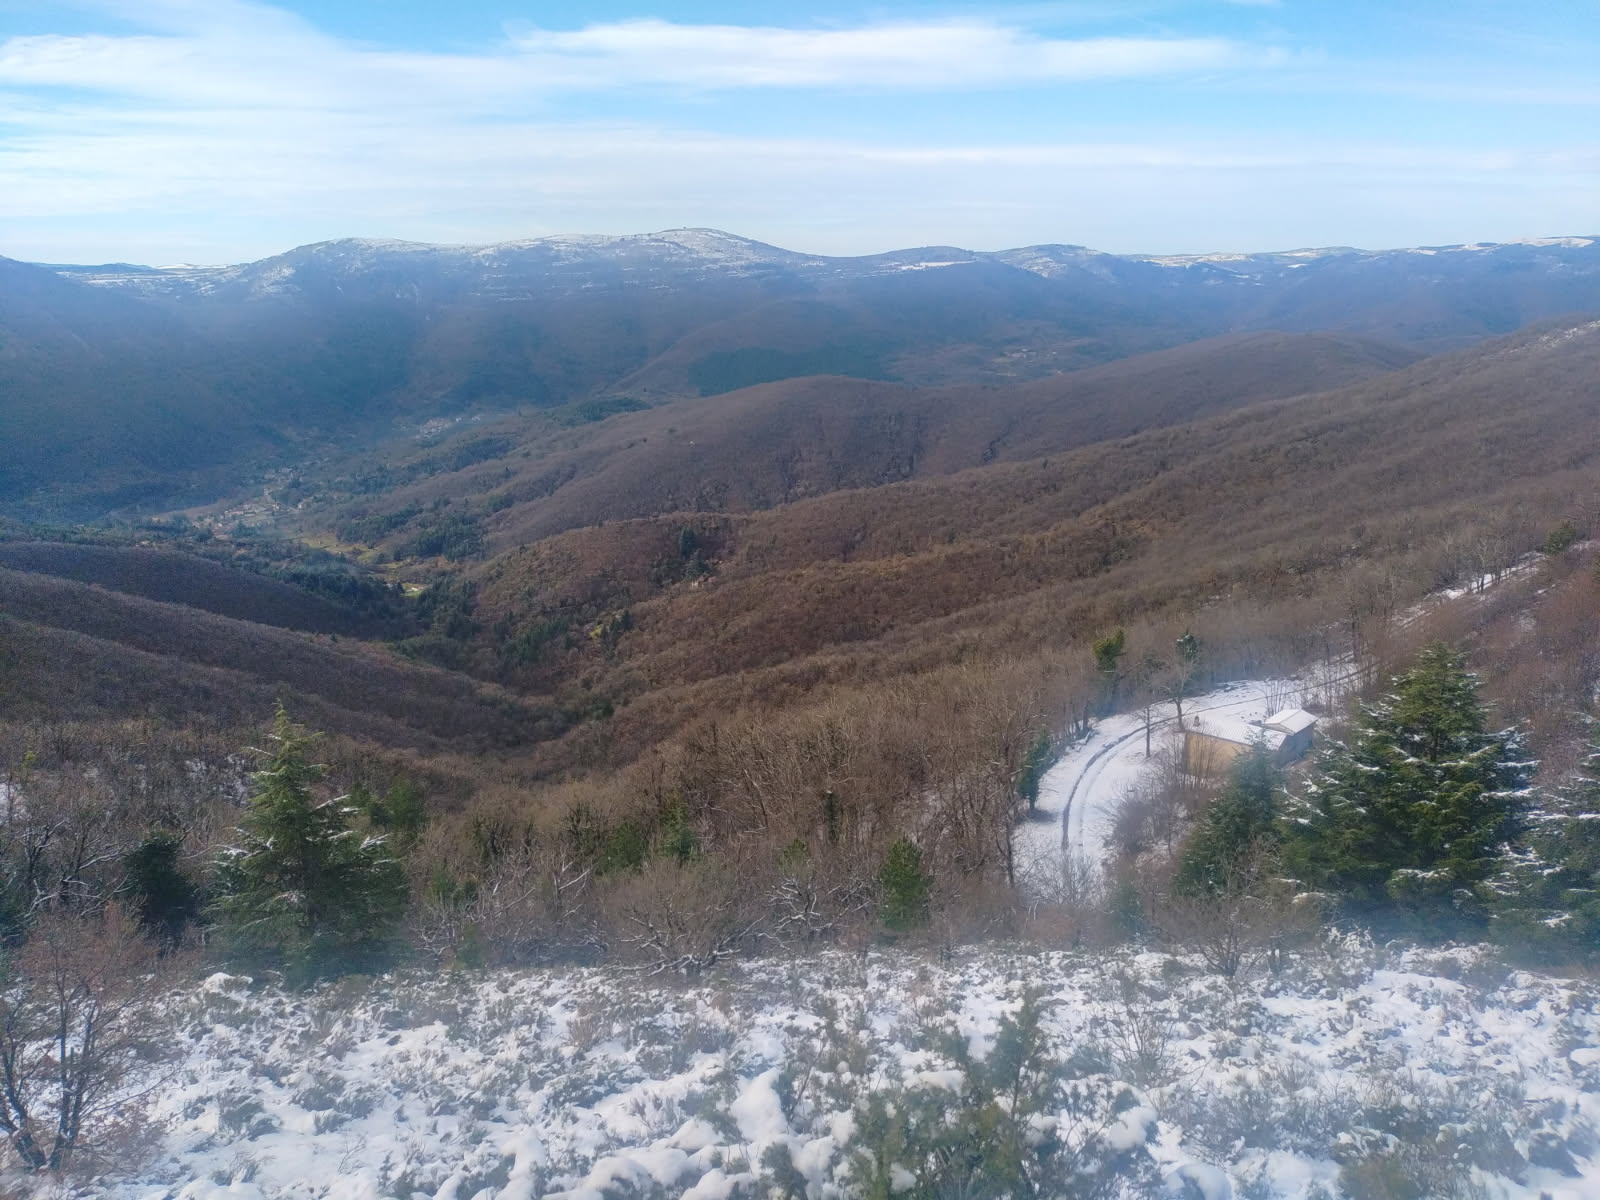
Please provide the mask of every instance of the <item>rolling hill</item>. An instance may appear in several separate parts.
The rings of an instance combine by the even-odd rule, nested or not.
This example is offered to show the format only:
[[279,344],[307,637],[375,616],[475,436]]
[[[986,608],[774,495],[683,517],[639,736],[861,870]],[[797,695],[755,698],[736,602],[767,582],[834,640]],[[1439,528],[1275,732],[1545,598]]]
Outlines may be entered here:
[[[494,427],[499,452],[456,472],[436,473],[391,493],[383,507],[363,502],[361,512],[415,510],[426,523],[437,503],[493,493],[498,511],[483,521],[490,546],[503,547],[602,521],[684,511],[747,512],[833,492],[946,474],[981,465],[1049,455],[1250,404],[1362,380],[1417,361],[1417,353],[1401,346],[1324,335],[1234,334],[1025,384],[928,389],[835,377],[792,380],[620,415],[577,430],[549,433],[540,422]],[[485,435],[473,433],[462,444],[483,445]],[[403,522],[390,541],[408,536]]]
[[[1149,638],[1174,621],[1202,630],[1222,671],[1231,654],[1299,654],[1357,607],[1363,587],[1416,595],[1513,561],[1564,517],[1589,528],[1600,446],[1592,416],[1600,402],[1600,321],[1562,322],[1388,370],[1408,355],[1345,339],[1237,338],[1098,368],[1058,381],[1082,388],[1030,409],[1045,383],[982,394],[1015,394],[1016,410],[884,384],[819,381],[773,386],[616,418],[577,432],[562,464],[527,467],[557,486],[499,509],[479,489],[517,496],[519,467],[489,462],[424,481],[446,512],[483,512],[484,547],[461,562],[431,567],[451,583],[461,636],[443,639],[444,663],[534,694],[578,684],[616,706],[599,743],[591,727],[533,753],[544,768],[625,760],[708,713],[767,708],[961,664],[1004,662],[1044,645],[1087,658],[1087,641],[1118,625],[1139,626]],[[1203,366],[1227,363],[1228,378],[1248,379],[1247,361],[1259,368],[1260,400],[1213,390]],[[1325,383],[1347,369],[1347,386],[1308,393],[1285,364],[1316,359]],[[806,464],[815,492],[769,490],[785,465]],[[992,455],[973,429],[1014,431]],[[831,434],[820,417],[842,393],[844,419]],[[687,424],[697,406],[721,415],[702,428]],[[867,446],[841,470],[840,446]],[[870,409],[878,392],[903,407]]]

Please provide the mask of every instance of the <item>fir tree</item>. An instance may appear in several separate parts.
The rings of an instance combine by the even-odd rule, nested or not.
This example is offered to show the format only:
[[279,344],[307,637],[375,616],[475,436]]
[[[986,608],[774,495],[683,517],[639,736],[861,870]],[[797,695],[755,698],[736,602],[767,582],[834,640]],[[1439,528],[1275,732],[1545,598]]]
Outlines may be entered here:
[[181,941],[186,928],[200,916],[200,895],[197,887],[183,872],[179,864],[183,838],[175,833],[160,831],[149,835],[123,858],[125,874],[124,891],[144,931],[165,948],[174,947]]
[[1215,897],[1241,885],[1240,873],[1246,863],[1257,857],[1257,851],[1277,843],[1282,774],[1264,741],[1257,741],[1233,761],[1225,787],[1208,809],[1182,852],[1173,888],[1178,894],[1191,897]]
[[1600,956],[1600,741],[1596,742],[1573,778],[1552,789],[1540,811],[1530,815],[1528,836],[1509,870],[1498,882],[1501,895],[1495,914],[1501,939],[1525,955],[1562,960]]
[[1464,667],[1463,655],[1437,642],[1424,649],[1411,669],[1398,677],[1384,699],[1359,709],[1348,740],[1324,747],[1290,825],[1289,862],[1306,882],[1339,893],[1356,909],[1374,912],[1395,908],[1434,923],[1483,918],[1484,883],[1503,865],[1502,852],[1521,830],[1531,764],[1525,760],[1517,731],[1487,734],[1476,680]]
[[307,756],[314,737],[292,722],[280,704],[276,714],[265,765],[254,777],[256,789],[239,832],[239,844],[227,852],[219,869],[219,895],[213,910],[226,948],[239,960],[280,967],[297,979],[381,965],[406,899],[405,879],[381,836],[364,834],[350,825],[355,812],[344,797],[321,799],[317,794],[325,769]]
[[1036,809],[1043,778],[1056,757],[1055,743],[1048,732],[1039,730],[1029,744],[1018,772],[1016,785],[1018,796],[1027,804],[1030,814]]
[[1101,714],[1109,713],[1115,710],[1117,692],[1121,677],[1121,661],[1126,651],[1126,631],[1119,628],[1114,634],[1096,640],[1091,644],[1097,671],[1101,678]]
[[924,871],[922,854],[919,848],[906,838],[899,838],[889,849],[879,873],[879,882],[882,895],[881,914],[884,925],[891,931],[905,932],[927,924],[932,878]]

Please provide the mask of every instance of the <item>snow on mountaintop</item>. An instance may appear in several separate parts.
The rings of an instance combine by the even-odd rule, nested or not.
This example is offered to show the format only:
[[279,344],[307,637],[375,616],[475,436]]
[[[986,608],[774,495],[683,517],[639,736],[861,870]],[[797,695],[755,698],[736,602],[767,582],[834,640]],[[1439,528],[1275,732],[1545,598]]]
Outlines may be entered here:
[[488,256],[509,252],[542,249],[581,255],[620,251],[647,251],[675,250],[703,260],[737,263],[807,260],[811,257],[711,228],[681,228],[642,234],[623,235],[573,234],[524,239],[469,248],[475,255]]
[[[1300,1200],[1339,1193],[1340,1166],[1405,1153],[1386,1170],[1423,1169],[1440,1194],[1581,1200],[1600,1189],[1600,1021],[1594,985],[1499,969],[1472,951],[1381,953],[1358,941],[1337,939],[1319,953],[1289,958],[1281,974],[1226,987],[1191,961],[1152,954],[1102,956],[995,948],[937,963],[905,953],[835,954],[741,962],[691,987],[601,968],[347,980],[310,995],[257,989],[223,974],[169,1003],[176,1063],[153,1099],[157,1152],[141,1166],[103,1175],[75,1194],[125,1200],[426,1197],[448,1200],[655,1195],[711,1200],[778,1193],[841,1200],[862,1194],[871,1154],[888,1148],[874,1096],[908,1113],[961,1114],[984,1087],[981,1071],[1030,992],[1044,1002],[1028,1078],[1064,1077],[1069,1105],[1028,1118],[1040,1153],[1055,1153],[1038,1195],[1081,1195],[1072,1179],[1097,1171],[1124,1184],[1095,1194],[1126,1200],[1157,1195]],[[894,1179],[949,1159],[892,1164]]]
[[1585,248],[1594,245],[1598,239],[1594,237],[1563,236],[1557,237],[1514,239],[1506,242],[1479,242],[1423,248],[1430,251],[1449,252],[1471,252],[1497,249],[1506,246]]
[[[863,269],[873,272],[916,268],[889,264],[927,250],[906,250],[852,257],[804,254],[711,228],[681,228],[631,235],[564,234],[486,244],[440,244],[380,238],[345,238],[311,244],[256,263],[217,267],[182,266],[153,268],[119,263],[101,267],[51,265],[51,269],[92,284],[122,286],[141,291],[167,291],[172,283],[188,284],[201,291],[281,259],[328,256],[346,260],[396,255],[431,256],[494,264],[532,253],[570,265],[634,255],[737,272],[755,266],[781,266],[799,270],[836,272]],[[1548,249],[1587,249],[1600,243],[1600,236],[1563,236],[1512,241],[1370,251],[1343,246],[1303,248],[1268,252],[1222,252],[1184,255],[1111,254],[1071,244],[1034,245],[993,252],[966,252],[944,247],[941,259],[922,263],[928,267],[988,259],[1047,277],[1082,269],[1103,275],[1118,262],[1177,268],[1204,266],[1244,278],[1272,270],[1287,270],[1329,257],[1378,258],[1391,254],[1490,253],[1517,245]]]
[[1534,341],[1533,346],[1542,350],[1548,350],[1579,339],[1600,335],[1600,319],[1581,323],[1564,329],[1556,330],[1542,334]]

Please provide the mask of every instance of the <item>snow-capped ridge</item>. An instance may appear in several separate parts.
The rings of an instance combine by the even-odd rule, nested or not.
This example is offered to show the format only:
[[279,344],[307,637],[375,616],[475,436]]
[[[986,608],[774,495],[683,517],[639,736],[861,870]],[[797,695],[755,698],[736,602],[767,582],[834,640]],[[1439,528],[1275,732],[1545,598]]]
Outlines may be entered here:
[[[310,266],[349,279],[386,270],[424,269],[458,293],[502,300],[617,286],[672,287],[676,281],[784,275],[821,286],[832,280],[921,272],[963,264],[992,264],[1047,279],[1096,280],[1099,287],[1136,292],[1142,287],[1256,288],[1332,261],[1385,271],[1410,261],[1517,253],[1534,256],[1555,273],[1596,274],[1590,255],[1600,237],[1571,236],[1370,251],[1346,246],[1306,247],[1264,252],[1225,251],[1191,254],[1114,254],[1067,242],[986,251],[931,245],[853,256],[806,254],[710,227],[681,227],[634,234],[553,234],[481,244],[430,243],[393,238],[348,237],[307,244],[255,262],[225,266],[47,265],[47,269],[91,285],[173,297],[226,293],[235,283],[248,295],[289,295],[301,286],[300,270]],[[403,282],[396,297],[414,296],[427,279]]]

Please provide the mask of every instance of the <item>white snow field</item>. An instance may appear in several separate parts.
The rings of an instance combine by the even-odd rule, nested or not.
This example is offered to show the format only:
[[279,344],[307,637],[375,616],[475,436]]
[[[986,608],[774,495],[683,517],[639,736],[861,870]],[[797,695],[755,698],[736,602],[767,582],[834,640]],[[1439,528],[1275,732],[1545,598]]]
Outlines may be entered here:
[[[872,1095],[898,1092],[897,1106],[932,1102],[934,1114],[959,1113],[1004,1021],[1031,988],[1043,999],[1048,1062],[1072,1079],[1071,1106],[1029,1118],[1030,1142],[1067,1148],[1033,1195],[1067,1197],[1196,1197],[1200,1200],[1333,1200],[1342,1171],[1361,1160],[1403,1164],[1437,1196],[1579,1200],[1600,1196],[1600,1023],[1595,986],[1498,968],[1472,952],[1387,952],[1349,940],[1291,960],[1284,973],[1227,985],[1185,960],[1155,954],[1103,957],[998,947],[939,963],[896,951],[743,961],[691,986],[595,967],[345,981],[309,995],[254,989],[243,978],[218,975],[170,1006],[177,1061],[154,1103],[158,1150],[125,1176],[104,1175],[74,1194],[128,1200],[262,1200],[266,1197],[465,1200],[774,1196],[840,1200],[862,1194],[862,1153],[893,1150],[870,1131]],[[904,1185],[913,1175],[896,1161],[889,1173]]]

